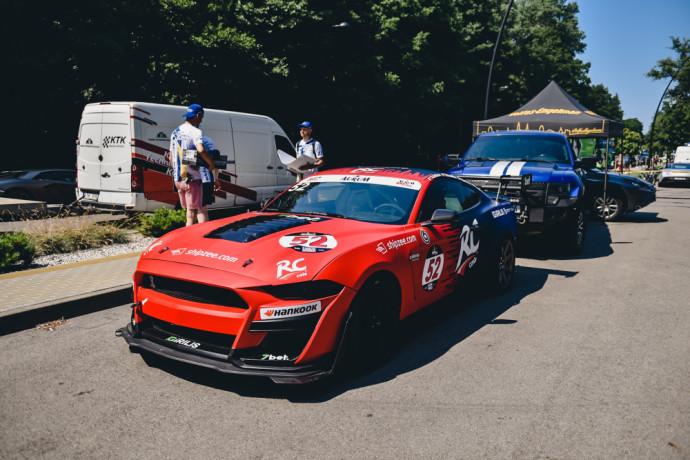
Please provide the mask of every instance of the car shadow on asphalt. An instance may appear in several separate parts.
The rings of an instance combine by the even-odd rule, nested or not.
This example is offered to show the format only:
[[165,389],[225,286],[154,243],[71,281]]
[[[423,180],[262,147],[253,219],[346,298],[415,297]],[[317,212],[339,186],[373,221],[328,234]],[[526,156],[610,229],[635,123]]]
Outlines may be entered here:
[[585,242],[583,250],[579,255],[573,256],[565,251],[557,234],[526,234],[518,236],[517,245],[517,257],[536,260],[559,260],[582,259],[592,259],[606,257],[613,253],[611,235],[606,223],[600,220],[595,220],[591,219],[587,223]]
[[549,276],[574,277],[577,272],[525,267],[517,265],[512,290],[500,297],[488,297],[476,292],[448,298],[412,315],[401,322],[393,356],[387,363],[367,374],[356,376],[334,376],[313,383],[301,385],[276,385],[266,378],[247,377],[222,374],[216,371],[160,358],[146,353],[140,353],[146,363],[163,371],[197,384],[250,397],[288,400],[295,403],[314,403],[325,402],[351,390],[378,384],[392,380],[399,376],[423,367],[445,355],[448,351],[487,325],[510,326],[517,322],[509,318],[499,318],[529,295],[541,289]]

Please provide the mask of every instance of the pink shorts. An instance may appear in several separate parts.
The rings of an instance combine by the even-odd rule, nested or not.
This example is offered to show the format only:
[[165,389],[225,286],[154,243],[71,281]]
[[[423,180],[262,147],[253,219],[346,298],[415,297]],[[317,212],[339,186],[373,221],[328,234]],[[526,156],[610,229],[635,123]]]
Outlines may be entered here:
[[185,181],[176,181],[176,188],[177,186],[181,207],[187,209],[202,209],[203,205],[202,204],[203,193],[202,189],[201,180],[195,180],[188,183]]

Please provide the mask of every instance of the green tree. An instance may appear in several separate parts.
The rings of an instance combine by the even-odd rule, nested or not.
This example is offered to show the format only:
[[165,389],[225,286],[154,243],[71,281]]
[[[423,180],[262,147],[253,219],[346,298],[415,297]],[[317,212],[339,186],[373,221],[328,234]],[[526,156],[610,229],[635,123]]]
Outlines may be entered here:
[[617,153],[628,155],[635,155],[640,154],[642,146],[643,139],[641,134],[637,132],[624,128],[622,138],[619,139],[616,145],[617,149]]
[[671,49],[678,54],[676,58],[668,57],[659,61],[655,67],[648,73],[649,77],[655,80],[675,78],[675,83],[670,86],[666,94],[654,127],[654,145],[649,147],[652,153],[672,152],[677,146],[682,145],[690,141],[690,66],[688,62],[690,55],[690,40],[686,38],[671,37],[672,43]]
[[624,127],[629,130],[637,133],[641,135],[643,135],[643,125],[641,121],[636,118],[629,118],[631,119],[627,119],[623,120],[624,124]]

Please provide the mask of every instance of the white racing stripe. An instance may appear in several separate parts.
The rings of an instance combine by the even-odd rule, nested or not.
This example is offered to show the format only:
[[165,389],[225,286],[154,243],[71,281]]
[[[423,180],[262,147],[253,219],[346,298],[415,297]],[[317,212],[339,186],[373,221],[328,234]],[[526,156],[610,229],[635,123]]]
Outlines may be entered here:
[[505,169],[512,162],[508,161],[498,161],[491,169],[489,175],[492,176],[499,176],[503,175],[503,172]]
[[508,168],[506,172],[506,175],[511,176],[519,176],[521,173],[522,168],[523,168],[526,163],[527,162],[513,162]]

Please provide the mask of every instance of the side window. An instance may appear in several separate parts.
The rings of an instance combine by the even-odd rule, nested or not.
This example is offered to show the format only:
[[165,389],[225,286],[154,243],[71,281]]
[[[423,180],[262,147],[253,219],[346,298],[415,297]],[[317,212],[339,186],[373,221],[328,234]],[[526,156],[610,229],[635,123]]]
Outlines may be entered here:
[[425,195],[417,222],[421,222],[430,220],[435,210],[440,209],[447,209],[459,212],[469,209],[479,202],[479,193],[474,189],[467,185],[455,180],[442,180],[436,181],[430,186]]
[[456,189],[458,190],[458,195],[460,202],[461,210],[466,210],[478,204],[480,200],[479,196],[479,192],[475,189],[467,185],[460,182],[454,184]]
[[281,150],[291,155],[295,156],[295,149],[293,144],[285,137],[281,135],[274,135],[275,143],[277,150]]

